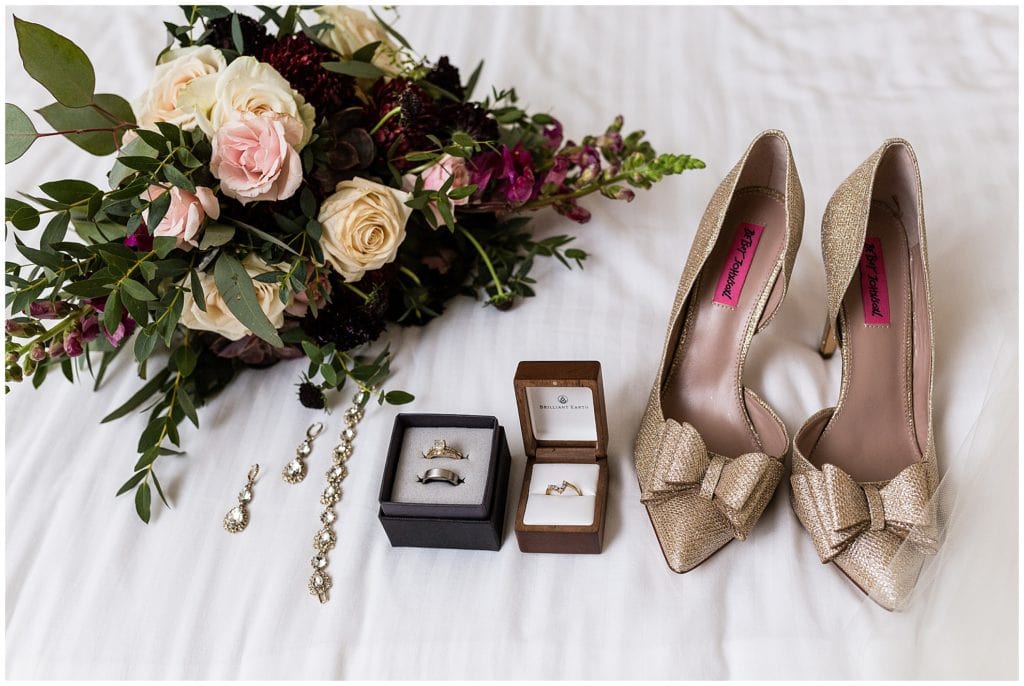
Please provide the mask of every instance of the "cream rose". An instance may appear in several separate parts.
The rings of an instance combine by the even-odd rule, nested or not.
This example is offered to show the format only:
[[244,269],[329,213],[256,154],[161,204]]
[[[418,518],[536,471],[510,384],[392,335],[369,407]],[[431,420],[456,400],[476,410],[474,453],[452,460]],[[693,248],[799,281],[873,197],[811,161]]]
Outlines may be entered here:
[[389,74],[397,74],[400,70],[400,62],[398,58],[398,48],[390,39],[381,23],[363,12],[349,7],[333,5],[327,5],[316,8],[317,15],[332,26],[320,34],[320,41],[337,52],[345,59],[350,59],[355,52],[366,45],[376,42],[380,43],[371,61],[374,65]]
[[168,51],[155,68],[151,85],[144,93],[131,104],[139,127],[154,129],[157,122],[168,122],[186,130],[194,129],[197,123],[194,110],[189,106],[182,110],[179,104],[179,94],[188,86],[202,82],[212,85],[220,71],[227,66],[222,53],[211,45],[182,48]]
[[[211,331],[231,340],[238,340],[252,333],[229,310],[217,287],[214,276],[211,272],[198,272],[205,298],[206,311],[199,308],[191,293],[185,293],[184,302],[180,323],[187,328],[195,330]],[[263,283],[254,279],[253,284],[260,307],[273,326],[278,329],[283,326],[285,309],[292,305],[293,296],[289,297],[288,302],[283,303],[279,297],[280,285],[276,283]],[[254,254],[250,254],[241,262],[251,278],[270,271],[289,269],[287,264],[282,264],[271,266]]]
[[392,261],[405,237],[405,225],[412,210],[403,203],[410,197],[407,193],[357,177],[349,181],[343,181],[336,186],[336,192],[326,199],[320,209],[318,220],[323,226],[321,243],[326,261],[348,281],[357,281],[368,271],[376,269]]
[[302,165],[299,155],[288,141],[287,118],[276,114],[258,116],[244,114],[220,127],[212,139],[211,173],[221,181],[221,191],[229,197],[237,199],[244,205],[254,201],[273,201],[285,199],[293,195],[302,183]]
[[[214,219],[219,218],[219,203],[216,196],[210,188],[198,186],[194,194],[175,186],[170,190],[171,198],[169,207],[162,220],[152,231],[154,236],[167,236],[176,238],[178,248],[188,251],[199,245],[198,238],[207,217]],[[151,202],[167,191],[163,187],[152,185],[144,195]]]
[[315,121],[314,108],[306,102],[274,68],[248,55],[236,59],[213,80],[202,80],[184,88],[179,98],[181,105],[195,111],[198,125],[211,140],[218,130],[228,122],[236,120],[247,114],[258,116],[273,115],[285,127],[290,145],[300,151],[310,139]]

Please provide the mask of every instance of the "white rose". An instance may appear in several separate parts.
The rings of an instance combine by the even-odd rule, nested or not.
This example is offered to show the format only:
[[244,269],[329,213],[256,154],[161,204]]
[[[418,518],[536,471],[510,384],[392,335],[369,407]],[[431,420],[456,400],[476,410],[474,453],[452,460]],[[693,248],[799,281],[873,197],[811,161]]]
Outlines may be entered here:
[[182,91],[179,102],[195,111],[197,124],[211,140],[223,124],[246,114],[256,115],[273,114],[284,124],[289,144],[300,151],[310,139],[315,121],[315,110],[273,67],[250,56],[244,56],[236,59],[212,81],[204,80],[191,84]]
[[326,261],[348,281],[358,281],[366,271],[374,270],[394,260],[398,249],[405,237],[405,225],[412,210],[404,204],[410,194],[357,177],[349,181],[343,181],[336,186],[336,192],[326,199],[320,209],[318,220],[323,226],[321,243]]
[[150,87],[131,104],[139,127],[154,129],[156,122],[168,122],[186,130],[196,128],[196,117],[191,108],[183,109],[179,106],[179,95],[185,87],[198,82],[208,82],[211,86],[220,71],[226,67],[226,61],[220,51],[210,45],[196,47],[188,47],[167,51],[155,69]]
[[[185,327],[195,330],[211,331],[231,340],[238,340],[252,333],[229,310],[217,287],[214,276],[211,272],[198,272],[205,298],[206,311],[199,308],[190,292],[185,293],[182,313],[179,321]],[[285,309],[293,304],[294,296],[290,296],[288,302],[282,302],[279,296],[280,285],[276,283],[264,283],[254,279],[253,284],[260,307],[275,328],[279,329],[283,326]],[[251,278],[270,271],[288,270],[288,265],[282,264],[271,266],[254,254],[250,254],[241,262]]]
[[358,10],[346,6],[328,5],[319,7],[315,10],[321,18],[332,26],[321,33],[319,37],[323,43],[337,52],[345,59],[351,59],[353,54],[366,45],[376,42],[381,42],[371,60],[374,65],[389,74],[397,74],[400,70],[400,62],[398,58],[398,48],[389,38],[387,33],[379,21]]

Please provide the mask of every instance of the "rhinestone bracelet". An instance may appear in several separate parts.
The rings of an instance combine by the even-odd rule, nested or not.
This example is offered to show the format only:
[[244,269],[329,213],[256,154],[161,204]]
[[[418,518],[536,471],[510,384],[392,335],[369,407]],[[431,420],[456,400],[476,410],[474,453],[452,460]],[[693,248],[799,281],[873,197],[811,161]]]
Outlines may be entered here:
[[363,389],[354,396],[352,405],[343,414],[346,427],[339,435],[340,442],[334,447],[332,457],[333,464],[326,474],[327,485],[321,496],[320,501],[324,508],[320,518],[323,526],[314,537],[313,544],[316,553],[311,560],[313,570],[308,583],[308,591],[323,603],[328,602],[332,579],[326,571],[329,551],[333,549],[337,541],[337,537],[333,527],[337,517],[334,507],[342,498],[341,483],[348,474],[347,463],[353,452],[353,442],[356,436],[355,428],[364,415],[364,407],[370,396],[371,389]]

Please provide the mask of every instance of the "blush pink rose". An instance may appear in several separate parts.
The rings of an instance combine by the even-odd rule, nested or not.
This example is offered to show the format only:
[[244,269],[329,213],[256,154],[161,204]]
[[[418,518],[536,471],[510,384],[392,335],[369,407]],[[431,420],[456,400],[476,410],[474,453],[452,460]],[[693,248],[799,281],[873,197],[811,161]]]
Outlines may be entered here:
[[[470,185],[471,177],[464,158],[452,156],[446,154],[435,163],[422,172],[423,189],[429,191],[437,191],[452,177],[452,184],[450,188],[454,189]],[[410,192],[416,187],[416,177],[410,174],[403,177],[403,189]],[[443,224],[443,220],[437,208],[435,203],[428,204],[439,226]],[[469,197],[449,200],[453,206],[460,206],[468,203]]]
[[[218,219],[220,212],[219,203],[213,191],[209,187],[198,186],[194,194],[178,187],[170,188],[171,201],[168,209],[162,220],[153,230],[153,235],[175,237],[178,248],[188,251],[199,245],[199,235],[207,217]],[[167,190],[161,187],[154,185],[149,187],[146,195],[151,202]]]
[[302,182],[302,170],[300,156],[290,142],[295,135],[285,118],[270,115],[260,116],[245,115],[221,125],[212,139],[211,171],[221,182],[221,192],[245,204],[255,201],[273,201],[285,199],[294,194]]

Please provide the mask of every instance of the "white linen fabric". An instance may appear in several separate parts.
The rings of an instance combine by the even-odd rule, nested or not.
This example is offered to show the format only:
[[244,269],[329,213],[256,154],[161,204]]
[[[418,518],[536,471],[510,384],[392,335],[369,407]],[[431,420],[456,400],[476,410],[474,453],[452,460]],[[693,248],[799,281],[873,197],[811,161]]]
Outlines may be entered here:
[[[360,426],[331,556],[332,600],[323,607],[305,591],[330,438],[318,441],[303,485],[286,486],[277,475],[315,415],[293,399],[299,360],[244,375],[201,413],[202,431],[182,431],[188,456],[161,458],[158,469],[174,509],[157,506],[148,527],[137,520],[130,498],[112,496],[131,471],[141,415],[100,426],[97,421],[141,385],[124,359],[98,393],[53,374],[39,391],[20,384],[6,397],[6,675],[11,678],[468,678],[1016,678],[1018,666],[1017,399],[1018,110],[1017,13],[1014,8],[407,7],[397,26],[425,56],[449,55],[465,76],[484,58],[481,87],[516,85],[523,104],[558,115],[570,137],[601,131],[618,112],[663,151],[689,152],[707,161],[708,169],[667,180],[629,205],[589,199],[594,219],[583,228],[551,213],[536,217],[541,236],[573,231],[591,256],[583,273],[570,273],[554,261],[537,262],[538,296],[504,313],[464,298],[426,328],[388,330],[396,359],[390,385],[417,394],[408,411],[495,414],[507,429],[513,460],[503,548],[497,552],[391,548],[377,519],[379,482],[395,408],[372,408]],[[909,611],[886,613],[819,558],[790,508],[786,479],[753,534],[682,577],[667,569],[642,504],[630,452],[657,365],[676,282],[707,198],[756,133],[772,126],[790,135],[806,196],[805,238],[782,313],[754,343],[744,380],[778,410],[792,433],[809,415],[837,400],[840,361],[823,361],[814,350],[825,310],[818,223],[833,188],[889,135],[908,137],[921,159],[934,288],[936,341],[935,418],[948,524],[946,544],[926,569]],[[601,359],[609,410],[611,483],[605,549],[602,555],[523,555],[511,531],[525,463],[511,378],[522,359]],[[161,19],[178,20],[176,7],[25,7],[13,13],[48,25],[82,45],[96,65],[98,90],[133,97],[145,87],[163,37]],[[81,177],[101,184],[109,164],[49,138],[5,170],[8,196],[53,179]],[[49,99],[21,70],[9,12],[6,18],[6,99],[30,111]],[[220,524],[253,462],[263,465],[246,532],[228,536]],[[339,411],[327,418],[333,434],[342,427]]]

